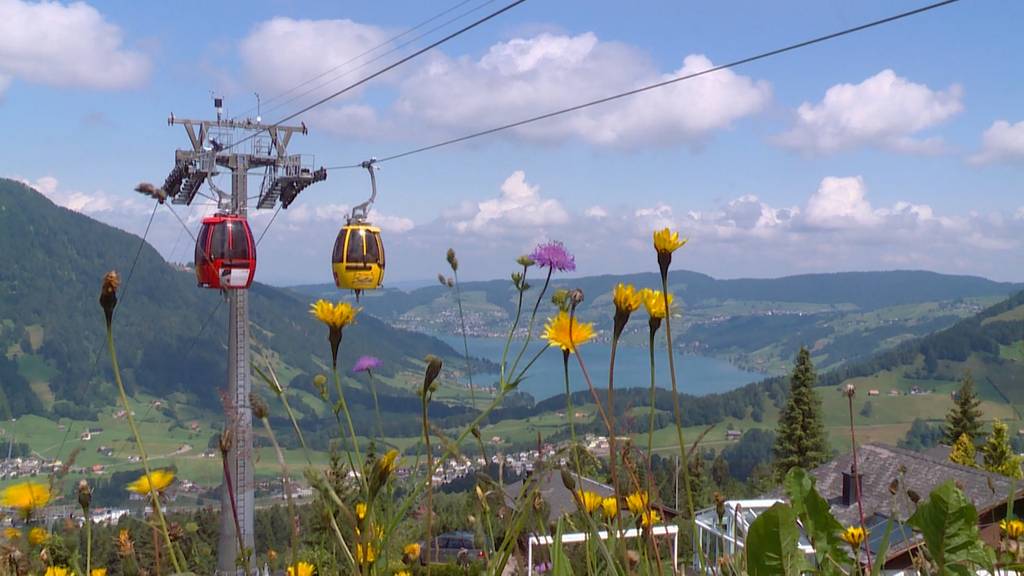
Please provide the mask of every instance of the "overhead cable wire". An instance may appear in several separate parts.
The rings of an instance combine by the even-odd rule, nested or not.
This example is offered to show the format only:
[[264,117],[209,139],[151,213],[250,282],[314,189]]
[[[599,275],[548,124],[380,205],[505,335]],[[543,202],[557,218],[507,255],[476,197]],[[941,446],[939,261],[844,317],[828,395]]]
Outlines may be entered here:
[[170,211],[188,234],[192,239],[195,243],[197,240],[195,236],[185,223],[171,206],[170,204],[164,203],[164,204]]
[[[484,130],[384,157],[380,157],[377,161],[381,163],[397,159],[525,125],[657,89],[670,85],[775,56],[913,16],[955,3],[960,0],[945,0],[860,25],[768,51],[695,72],[609,96]],[[349,169],[362,167],[360,163],[326,167],[330,169]]]
[[332,93],[301,109],[283,118],[270,126],[255,131],[243,138],[224,148],[228,149],[237,146],[254,138],[261,133],[278,126],[307,112],[386,73],[448,41],[500,15],[525,2],[527,0],[516,0],[501,8],[467,25],[375,72],[348,86]]
[[264,236],[274,222],[276,218],[282,207],[283,206],[279,205],[278,206],[271,218],[259,236],[256,242],[256,246],[258,247]]
[[[300,83],[261,102],[261,107],[252,107],[246,110],[241,114],[234,116],[234,120],[248,114],[269,103],[288,95],[296,90],[340,69],[388,45],[471,2],[473,0],[463,0],[451,7],[382,42],[345,61],[326,70]],[[469,12],[464,13],[441,25],[442,27],[496,0],[489,0]],[[439,29],[435,27],[424,34],[428,34]],[[421,34],[411,41],[424,37]],[[392,53],[393,49],[380,56]],[[271,110],[281,106],[276,104]]]
[[321,89],[343,78],[367,67],[371,64],[414,43],[431,34],[496,1],[497,0],[486,0],[485,2],[442,23],[382,53],[352,69],[343,72],[326,81],[321,83],[267,109],[267,112],[278,109],[316,91]]

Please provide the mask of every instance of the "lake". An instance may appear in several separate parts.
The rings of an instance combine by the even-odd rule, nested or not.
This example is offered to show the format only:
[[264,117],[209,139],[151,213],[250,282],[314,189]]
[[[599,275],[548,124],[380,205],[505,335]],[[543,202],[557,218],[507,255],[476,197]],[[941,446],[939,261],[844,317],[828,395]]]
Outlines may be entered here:
[[[763,374],[744,371],[723,360],[704,356],[684,355],[676,352],[675,361],[680,392],[697,395],[727,391],[766,378]],[[538,401],[565,392],[562,351],[549,348],[533,365],[519,389],[529,393]],[[638,387],[650,388],[649,353],[646,346],[620,346],[617,352],[615,374],[615,389]],[[581,346],[583,360],[596,388],[607,389],[610,343],[593,342]],[[468,341],[470,355],[491,360],[496,363],[500,362],[505,339],[472,337]],[[656,385],[670,390],[671,382],[668,373],[666,352],[663,344],[655,352],[656,374]],[[572,390],[587,390],[577,359],[570,357],[570,386]],[[497,380],[497,374],[473,374],[476,385],[493,385]],[[460,336],[436,335],[458,351],[463,352],[463,341]],[[520,364],[525,364],[540,347],[535,338]],[[519,349],[514,340],[509,352],[510,364]]]

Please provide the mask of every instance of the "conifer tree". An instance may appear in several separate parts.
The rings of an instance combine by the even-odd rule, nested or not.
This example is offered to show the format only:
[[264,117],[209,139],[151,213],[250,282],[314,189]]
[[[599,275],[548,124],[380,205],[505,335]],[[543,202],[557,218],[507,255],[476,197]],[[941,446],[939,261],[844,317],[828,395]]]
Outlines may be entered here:
[[949,456],[950,461],[959,464],[970,467],[976,467],[976,452],[975,447],[971,438],[967,433],[963,433],[954,443]]
[[1020,458],[1014,454],[1009,442],[1008,426],[998,419],[993,422],[993,429],[982,448],[984,468],[988,471],[1019,479],[1022,477],[1021,464]]
[[813,388],[816,382],[816,373],[808,350],[801,346],[790,381],[790,394],[779,420],[774,449],[775,468],[776,476],[783,478],[789,469],[798,466],[808,470],[825,462],[831,456],[821,416],[821,402]]
[[961,386],[956,394],[955,403],[946,416],[947,424],[946,429],[945,442],[952,446],[963,434],[967,434],[972,442],[976,439],[981,425],[979,421],[982,413],[979,408],[980,402],[974,388],[974,383],[970,371],[967,371],[962,380]]

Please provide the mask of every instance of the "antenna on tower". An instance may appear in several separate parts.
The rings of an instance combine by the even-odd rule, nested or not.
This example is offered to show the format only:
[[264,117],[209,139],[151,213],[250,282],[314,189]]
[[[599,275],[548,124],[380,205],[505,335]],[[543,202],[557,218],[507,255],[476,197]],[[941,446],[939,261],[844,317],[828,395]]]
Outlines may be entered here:
[[223,97],[219,96],[213,95],[214,106],[216,111],[217,117],[217,123],[221,122],[223,111]]
[[259,92],[254,92],[257,102],[257,111],[256,122],[257,124],[261,123],[261,98]]

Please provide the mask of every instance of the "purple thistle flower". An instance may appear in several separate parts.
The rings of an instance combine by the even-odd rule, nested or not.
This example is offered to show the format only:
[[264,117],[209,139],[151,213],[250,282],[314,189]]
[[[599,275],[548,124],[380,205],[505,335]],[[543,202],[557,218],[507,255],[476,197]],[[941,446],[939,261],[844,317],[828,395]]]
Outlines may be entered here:
[[574,256],[569,253],[561,242],[557,241],[553,241],[538,245],[530,255],[530,258],[536,262],[540,267],[547,267],[554,270],[565,271],[574,271],[576,267]]
[[363,372],[378,368],[382,365],[382,361],[374,356],[360,356],[355,363],[352,372]]

